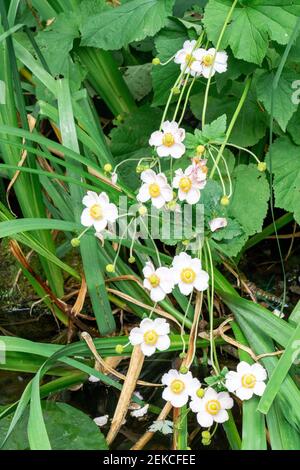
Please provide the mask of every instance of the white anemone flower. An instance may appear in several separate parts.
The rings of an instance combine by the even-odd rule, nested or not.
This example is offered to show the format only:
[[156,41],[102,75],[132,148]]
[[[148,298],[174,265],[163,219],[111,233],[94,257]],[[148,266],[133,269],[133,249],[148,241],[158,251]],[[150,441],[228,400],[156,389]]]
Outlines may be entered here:
[[183,374],[173,368],[166,373],[162,376],[162,382],[166,387],[163,392],[162,397],[165,400],[170,402],[174,407],[179,408],[185,405],[188,401],[190,396],[193,396],[197,390],[202,386],[197,378],[193,378],[193,377],[190,371],[185,374]]
[[104,192],[100,193],[99,196],[96,192],[88,191],[86,195],[83,197],[82,202],[86,207],[83,211],[81,215],[81,224],[86,227],[94,226],[95,230],[99,233],[105,229],[108,223],[114,223],[118,217],[118,213],[117,206],[109,201],[108,195]]
[[151,261],[148,261],[143,269],[143,273],[145,277],[143,285],[146,289],[150,290],[150,298],[155,302],[160,302],[165,298],[167,294],[171,293],[174,287],[174,279],[173,270],[166,267],[160,267],[156,269],[154,267]]
[[174,60],[175,64],[180,64],[180,68],[182,72],[189,74],[193,76],[199,75],[198,68],[199,70],[199,66],[197,66],[196,61],[195,51],[196,41],[194,40],[190,41],[188,40],[183,43],[183,48],[176,53]]
[[220,217],[212,219],[208,222],[211,232],[214,232],[220,229],[221,228],[225,228],[228,224],[227,219],[225,218]]
[[161,130],[153,132],[149,140],[149,145],[156,147],[157,154],[161,157],[167,157],[169,156],[176,159],[180,158],[185,152],[185,146],[182,142],[184,141],[185,137],[185,130],[179,127],[175,121],[166,121],[161,125]]
[[202,171],[201,167],[194,164],[187,167],[185,171],[181,169],[176,170],[174,179],[172,184],[174,188],[178,188],[178,197],[180,201],[186,200],[188,204],[195,204],[199,201],[200,197],[200,189],[203,189],[206,183],[206,173]]
[[195,59],[194,64],[194,68],[198,73],[202,75],[206,78],[212,77],[216,72],[221,73],[226,72],[227,68],[227,61],[228,57],[226,51],[216,52],[216,48],[211,48],[207,50],[203,49],[204,48],[199,48],[194,51],[194,55]]
[[205,291],[208,287],[209,276],[207,272],[202,269],[201,261],[197,258],[193,258],[185,252],[183,252],[178,255],[174,257],[173,263],[174,277],[175,282],[178,286],[180,291],[183,295],[190,295],[194,288],[199,291]]
[[144,318],[141,322],[139,327],[135,327],[130,331],[129,342],[134,346],[139,344],[144,355],[149,357],[155,353],[156,349],[160,351],[164,351],[168,349],[170,345],[170,340],[169,336],[170,330],[170,326],[165,319],[161,318],[156,318],[154,321],[149,318]]
[[160,210],[166,202],[170,202],[173,198],[173,194],[172,189],[168,183],[166,176],[162,173],[157,174],[152,170],[149,169],[142,172],[141,175],[141,179],[144,183],[141,187],[137,196],[137,200],[143,203],[151,199],[153,206]]
[[204,396],[200,398],[195,394],[194,394],[190,403],[190,407],[193,412],[197,413],[197,420],[201,427],[211,427],[214,422],[219,423],[223,423],[229,419],[228,413],[226,410],[232,408],[234,404],[233,400],[227,392],[222,392],[218,393],[212,388],[210,387],[205,390]]
[[263,366],[257,363],[251,365],[244,361],[241,361],[237,367],[237,371],[230,371],[227,373],[225,378],[226,380],[225,384],[227,389],[231,392],[235,393],[240,400],[248,400],[254,395],[262,396],[267,385],[263,382],[267,379],[267,373]]

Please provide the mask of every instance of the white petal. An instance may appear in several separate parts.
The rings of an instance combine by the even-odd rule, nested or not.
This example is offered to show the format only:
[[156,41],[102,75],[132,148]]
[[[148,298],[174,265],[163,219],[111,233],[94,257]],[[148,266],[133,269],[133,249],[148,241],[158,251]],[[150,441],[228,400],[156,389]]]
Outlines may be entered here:
[[177,64],[185,64],[186,57],[186,53],[184,49],[181,49],[181,50],[177,52],[175,56],[174,61]]
[[162,145],[163,137],[163,133],[160,131],[156,131],[152,133],[150,138],[149,141],[149,145],[152,146],[157,146]]
[[166,385],[170,385],[170,384],[174,379],[179,378],[179,372],[175,369],[170,369],[169,371],[162,376],[162,384]]
[[145,202],[149,200],[151,196],[150,196],[149,192],[149,188],[147,183],[141,186],[139,192],[137,196],[137,200],[141,202]]
[[224,51],[220,51],[222,52],[217,52],[216,57],[216,62],[220,63],[225,64],[227,63],[228,57],[227,53]]
[[202,270],[200,274],[199,274],[194,282],[194,286],[197,290],[201,292],[207,289],[208,287],[209,276],[207,272],[203,271]]
[[154,328],[158,335],[166,335],[170,333],[170,324],[163,318],[156,318],[154,321]]
[[218,394],[218,399],[223,409],[230,409],[232,408],[234,404],[233,400],[227,392],[222,392]]
[[218,423],[222,423],[227,421],[229,418],[228,414],[226,410],[222,409],[214,416],[214,421]]
[[223,73],[227,71],[227,64],[224,64],[216,62],[215,61],[214,68],[218,73]]
[[92,226],[94,221],[94,220],[90,215],[90,211],[87,207],[86,209],[84,209],[81,215],[81,224],[86,227]]
[[203,65],[202,68],[202,74],[205,78],[209,78],[209,76],[212,77],[215,73],[215,71],[213,67],[209,66],[208,67]]
[[237,373],[233,371],[231,371],[227,373],[225,379],[226,379],[225,384],[226,388],[231,392],[235,392],[241,385],[240,375]]
[[115,222],[118,217],[118,210],[116,205],[112,203],[108,204],[107,206],[105,215],[108,221],[112,223]]
[[243,375],[244,374],[251,374],[251,365],[248,363],[244,361],[241,361],[237,366],[237,371],[238,373]]
[[226,218],[218,217],[219,218],[215,218],[210,221],[209,222],[209,226],[211,231],[214,232],[219,229],[222,228],[226,227],[228,224],[227,220]]
[[150,277],[155,271],[155,269],[153,263],[151,261],[147,261],[149,262],[146,262],[145,267],[143,269],[143,274],[145,278]]
[[151,346],[143,342],[141,345],[141,350],[145,356],[149,357],[153,355],[155,353],[156,349],[156,347],[155,346]]
[[203,410],[203,406],[202,399],[201,399],[198,397],[193,396],[193,399],[191,400],[189,405],[191,410],[196,413],[199,413],[200,409],[201,411]]
[[172,200],[173,198],[173,192],[171,188],[172,187],[166,186],[161,188],[161,193],[165,200],[166,201],[168,202]]
[[185,152],[185,148],[184,144],[180,143],[176,143],[170,147],[169,148],[169,153],[171,156],[172,157],[176,159],[180,158]]
[[161,127],[164,133],[172,133],[172,134],[177,131],[178,127],[177,123],[174,121],[168,121],[168,120],[164,122],[163,123]]
[[166,201],[165,200],[163,196],[159,196],[155,198],[151,198],[152,203],[154,207],[158,208],[156,209],[161,209],[165,204]]
[[208,427],[212,426],[213,422],[213,418],[210,414],[205,411],[203,411],[197,414],[197,420],[201,427]]
[[103,415],[105,416],[100,416],[93,419],[95,420],[93,420],[97,426],[102,427],[106,425],[108,421],[108,417],[110,416],[107,415]]
[[191,260],[192,260],[191,256],[184,252],[179,253],[181,254],[175,256],[173,260],[172,264],[174,268],[179,269],[189,266]]
[[257,363],[256,363],[252,365],[251,366],[251,373],[255,375],[256,379],[259,381],[263,381],[267,379],[267,373],[264,367]]
[[237,389],[235,393],[236,393],[237,397],[241,399],[242,400],[246,400],[250,399],[253,395],[253,389],[249,389],[242,387],[241,387]]
[[157,341],[156,346],[159,351],[163,351],[167,350],[170,346],[171,342],[169,337],[168,335],[159,336],[159,337]]
[[182,294],[185,295],[190,295],[193,290],[193,284],[183,283],[181,280],[178,284],[179,289]]
[[87,193],[88,194],[83,197],[82,202],[85,206],[89,208],[90,207],[95,204],[98,204],[99,200],[98,199],[98,195],[97,193],[92,191],[88,191]]
[[206,401],[211,400],[218,400],[218,394],[212,387],[208,387],[205,392],[204,400]]
[[100,205],[103,206],[107,206],[105,205],[109,204],[109,199],[107,193],[103,192],[99,194],[98,200]]
[[207,54],[206,50],[203,48],[198,48],[194,50],[193,55],[197,61],[202,62],[203,57]]
[[141,173],[141,180],[146,183],[151,183],[155,181],[156,175],[154,171],[150,169],[146,170]]
[[199,189],[191,188],[189,192],[187,193],[186,198],[188,204],[195,204],[199,201],[200,197],[200,193]]
[[152,288],[150,293],[150,297],[153,302],[159,302],[163,300],[166,296],[166,294],[164,290],[159,286],[158,287]]
[[175,408],[179,408],[185,405],[188,401],[189,397],[187,393],[185,392],[180,393],[182,394],[175,394],[171,392],[170,397],[171,397],[169,400],[171,403]]
[[253,389],[254,394],[259,395],[257,396],[262,396],[265,390],[266,386],[267,385],[263,382],[261,381],[257,381]]
[[129,340],[132,345],[137,345],[142,343],[143,341],[143,333],[142,333],[140,328],[136,327],[130,331]]
[[149,318],[145,318],[141,321],[140,326],[141,332],[144,333],[150,330],[154,329],[154,321]]
[[106,228],[108,222],[106,218],[102,218],[101,220],[94,220],[93,224],[97,232],[100,232]]

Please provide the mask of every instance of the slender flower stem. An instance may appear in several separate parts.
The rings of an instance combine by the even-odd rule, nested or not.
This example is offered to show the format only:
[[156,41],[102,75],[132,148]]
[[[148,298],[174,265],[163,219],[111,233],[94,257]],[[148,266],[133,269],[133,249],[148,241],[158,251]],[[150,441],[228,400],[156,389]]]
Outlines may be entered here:
[[[222,157],[221,157],[224,164],[225,168],[229,183],[229,192],[228,196],[229,198],[231,197],[233,192],[232,181],[231,177],[227,163],[226,159],[223,154]],[[218,148],[212,145],[210,146],[217,152],[218,152]],[[224,195],[226,194],[225,192]]]
[[249,77],[246,82],[245,87],[237,107],[232,118],[227,130],[224,141],[223,142],[220,148],[214,165],[211,171],[209,178],[212,178],[214,174],[220,159],[226,146],[234,126],[239,114],[248,94],[250,87],[252,79]]
[[256,163],[260,163],[260,161],[258,157],[251,151],[248,149],[228,142],[227,144],[226,142],[226,146],[230,146],[246,152],[250,154],[250,155],[254,157],[254,159],[258,162]]
[[176,121],[177,114],[185,91],[190,75],[190,73],[188,73],[188,74],[184,81],[184,85],[183,86],[177,103],[173,117],[173,121]]
[[[235,7],[238,1],[239,0],[234,0],[234,1],[226,17],[219,37],[217,43],[214,56],[213,61],[214,62],[216,55],[219,49],[227,26],[233,13]],[[211,80],[212,67],[210,71],[210,72],[206,86],[204,101],[202,115],[202,128],[205,124],[205,120],[209,91]]]
[[182,321],[180,334],[182,341],[183,345],[183,349],[182,352],[185,353],[186,348],[186,344],[184,336],[185,334],[184,326],[187,315],[191,302],[193,294],[194,293],[191,293],[189,299],[188,304],[186,308],[184,316]]
[[184,117],[185,113],[189,98],[191,91],[195,82],[196,76],[195,76],[191,82],[187,92],[185,100],[184,105],[180,118],[178,122],[178,125],[180,125]]
[[216,160],[213,155],[211,150],[208,147],[208,151],[209,153],[211,158],[216,166],[219,177],[222,187],[223,191],[223,195],[226,195],[226,189],[225,185],[220,169],[218,165],[216,165]]

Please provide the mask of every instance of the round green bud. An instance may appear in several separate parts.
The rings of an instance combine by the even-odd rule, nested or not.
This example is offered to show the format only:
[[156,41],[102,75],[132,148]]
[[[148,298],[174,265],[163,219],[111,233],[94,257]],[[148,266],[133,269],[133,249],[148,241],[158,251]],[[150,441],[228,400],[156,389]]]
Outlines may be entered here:
[[185,352],[181,352],[179,355],[179,358],[184,359],[186,357],[186,353]]
[[104,165],[104,171],[108,173],[110,173],[112,170],[112,165],[108,163]]
[[183,240],[182,243],[184,246],[188,246],[190,242],[190,240]]
[[259,162],[257,166],[257,167],[260,172],[262,172],[266,171],[267,167],[267,164],[264,162]]
[[205,146],[203,145],[198,145],[196,149],[196,152],[198,156],[201,156],[205,151]]
[[136,260],[134,256],[130,256],[132,257],[129,257],[128,262],[131,264],[135,263]]
[[202,444],[205,446],[207,446],[211,444],[211,440],[209,439],[202,439]]
[[227,206],[228,206],[230,201],[229,197],[226,195],[224,195],[221,199],[220,203],[222,204],[220,205]]
[[115,268],[113,264],[110,264],[106,265],[106,271],[109,273],[113,273],[115,272]]
[[159,65],[160,63],[160,59],[157,57],[156,57],[152,59],[152,64],[155,65]]
[[203,397],[205,393],[204,389],[200,388],[199,388],[196,393],[197,397],[201,398]]
[[121,354],[123,353],[124,349],[124,347],[120,344],[118,344],[115,348],[116,353]]
[[176,95],[180,94],[180,88],[178,87],[174,87],[172,88],[172,92],[175,96]]
[[187,374],[189,370],[186,366],[181,366],[179,371],[180,371],[181,374]]
[[144,167],[141,165],[137,165],[136,169],[136,173],[138,173],[138,174],[142,172],[143,170],[144,172]]
[[146,215],[148,211],[146,206],[144,206],[142,205],[138,210],[140,216],[142,216]]
[[78,238],[73,238],[71,241],[72,248],[73,246],[74,248],[79,246],[80,244],[80,239]]
[[203,439],[209,440],[211,439],[211,435],[209,431],[203,431],[201,434]]
[[117,122],[122,123],[124,120],[124,116],[121,114],[117,115],[116,118]]

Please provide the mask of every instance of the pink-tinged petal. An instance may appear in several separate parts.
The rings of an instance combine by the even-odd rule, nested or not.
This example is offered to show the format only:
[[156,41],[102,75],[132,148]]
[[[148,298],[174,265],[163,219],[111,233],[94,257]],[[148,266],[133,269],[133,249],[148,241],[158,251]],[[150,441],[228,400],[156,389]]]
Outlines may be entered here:
[[147,357],[148,357],[152,356],[155,352],[156,351],[156,347],[155,346],[151,346],[143,342],[141,345],[141,350],[143,354]]
[[129,340],[132,345],[137,345],[142,343],[143,341],[143,334],[140,329],[141,328],[135,327],[130,332],[129,336]]
[[224,409],[223,409],[219,411],[219,413],[214,416],[214,421],[218,423],[222,423],[226,422],[229,418],[227,411]]
[[258,382],[259,381],[263,381],[267,379],[267,373],[264,367],[257,363],[256,363],[252,365],[251,366],[251,371],[255,376]]
[[186,200],[186,193],[180,189],[178,191],[178,197],[179,201],[183,201]]
[[163,196],[159,196],[155,198],[150,199],[152,200],[152,202],[153,206],[157,208],[157,209],[161,209],[165,204],[166,201],[165,200]]
[[185,152],[185,146],[181,143],[176,143],[171,147],[169,147],[169,153],[173,159],[174,158],[177,159],[181,157]]
[[166,133],[170,133],[171,131],[171,134],[174,128],[173,125],[173,121],[168,121],[168,120],[164,122],[163,123],[161,127],[163,132]]
[[199,201],[200,197],[200,193],[199,189],[191,188],[191,190],[187,193],[186,198],[188,204],[195,204]]
[[104,230],[106,227],[108,222],[106,218],[104,218],[100,220],[94,220],[93,224],[96,231],[96,232],[100,232]]
[[112,203],[109,203],[106,209],[106,217],[108,221],[112,223],[115,222],[118,217],[118,210],[116,205]]
[[168,147],[164,145],[161,145],[156,148],[157,153],[159,157],[166,157],[170,155],[170,149],[173,147]]
[[152,288],[150,293],[150,297],[153,302],[159,302],[163,300],[166,296],[166,294],[163,289],[159,286],[155,288]]
[[213,69],[210,65],[209,67],[203,65],[202,70],[202,74],[205,78],[209,79],[207,78],[214,76],[215,72],[214,67]]
[[200,61],[196,60],[191,64],[191,68],[192,72],[200,74],[202,71],[202,65]]
[[87,209],[84,209],[81,215],[81,224],[86,227],[92,226],[94,222],[94,219],[90,216],[90,212],[89,208],[85,208]]
[[99,198],[98,199],[101,206],[107,206],[105,205],[109,204],[109,199],[108,195],[104,192],[103,192],[99,194]]
[[167,350],[170,346],[171,342],[170,343],[170,339],[168,335],[162,335],[164,336],[160,336],[157,341],[156,346],[159,351],[163,351]]
[[226,218],[218,217],[219,218],[215,218],[209,221],[209,226],[211,231],[214,232],[219,229],[222,228],[226,227],[228,224],[227,220]]
[[177,64],[184,64],[186,60],[186,56],[187,54],[185,50],[181,49],[181,50],[177,52],[174,58],[174,62]]
[[199,49],[195,49],[195,52],[194,50],[193,55],[196,60],[197,61],[202,62],[203,57],[207,54],[206,50],[202,48],[197,48]]
[[218,73],[223,73],[227,71],[227,64],[224,64],[216,62],[215,61],[214,68]]
[[150,169],[146,170],[141,173],[141,180],[145,183],[153,183],[155,181],[156,175],[154,171]]
[[257,381],[253,389],[254,394],[259,395],[257,396],[262,396],[265,390],[266,386],[267,385],[263,382],[261,381]]
[[90,207],[95,204],[98,204],[99,202],[98,195],[97,193],[92,191],[88,191],[87,193],[88,194],[84,196],[82,200],[83,205],[84,205],[89,208]]
[[251,365],[248,363],[244,361],[241,361],[237,366],[237,372],[240,374],[250,374],[251,372]]
[[246,400],[250,399],[253,395],[253,389],[246,388],[242,387],[241,387],[237,389],[235,393],[237,397],[241,399],[242,400]]
[[173,192],[171,188],[166,186],[161,188],[161,193],[166,202],[168,202],[172,200],[173,198]]
[[149,145],[152,146],[157,146],[162,145],[163,137],[163,133],[160,131],[156,131],[152,133],[150,138],[149,141]]
[[182,294],[185,295],[190,295],[193,290],[193,284],[190,284],[184,283],[180,281],[178,284],[179,289]]
[[218,395],[218,399],[223,409],[230,409],[234,406],[234,402],[227,392],[220,392]]
[[201,426],[207,428],[212,426],[213,422],[213,418],[210,414],[205,411],[203,411],[197,414],[197,420],[200,425]]
[[141,202],[145,202],[149,200],[150,199],[149,188],[147,183],[146,183],[142,185],[139,191],[137,196],[137,200]]

